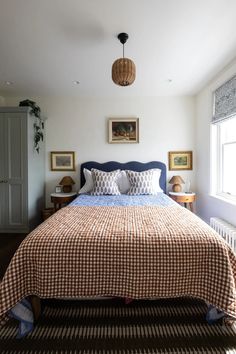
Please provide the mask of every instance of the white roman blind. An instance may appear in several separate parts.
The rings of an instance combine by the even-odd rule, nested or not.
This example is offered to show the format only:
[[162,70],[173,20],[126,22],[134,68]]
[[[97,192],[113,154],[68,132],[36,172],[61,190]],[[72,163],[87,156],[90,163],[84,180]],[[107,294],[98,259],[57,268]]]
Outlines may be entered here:
[[236,75],[232,77],[232,78],[215,90],[214,95],[213,112],[212,123],[217,123],[225,120],[236,114]]

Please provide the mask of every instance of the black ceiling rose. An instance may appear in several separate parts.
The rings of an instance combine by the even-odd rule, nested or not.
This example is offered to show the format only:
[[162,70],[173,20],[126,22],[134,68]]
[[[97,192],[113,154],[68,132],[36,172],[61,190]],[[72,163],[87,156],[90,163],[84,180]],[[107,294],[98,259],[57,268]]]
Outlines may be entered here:
[[124,44],[125,44],[127,40],[129,37],[127,33],[119,33],[121,34],[117,34],[119,35],[117,36],[121,43]]

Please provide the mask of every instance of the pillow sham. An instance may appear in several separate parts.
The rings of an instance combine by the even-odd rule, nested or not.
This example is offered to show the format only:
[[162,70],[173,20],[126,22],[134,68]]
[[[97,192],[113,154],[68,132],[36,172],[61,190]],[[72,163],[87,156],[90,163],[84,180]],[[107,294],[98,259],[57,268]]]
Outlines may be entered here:
[[88,193],[90,193],[93,189],[93,185],[94,185],[91,171],[85,168],[84,167],[83,171],[85,179],[85,183],[81,189],[79,190],[79,194]]
[[120,170],[110,171],[112,172],[106,172],[95,169],[91,169],[92,176],[94,184],[92,192],[91,190],[91,195],[119,195],[121,194],[119,190],[117,182],[119,174],[120,174]]
[[128,170],[126,170],[131,186],[127,194],[130,195],[155,195],[160,192],[163,192],[159,185],[159,181],[161,173],[161,170],[157,169],[150,169],[145,171],[139,172]]
[[122,194],[126,194],[129,190],[131,186],[130,182],[125,170],[121,170],[119,175],[118,178],[117,182],[118,186],[119,189]]
[[150,169],[153,170],[153,181],[154,195],[156,195],[156,194],[161,192],[162,194],[163,192],[163,191],[160,186],[160,181],[161,173],[162,171],[160,169],[156,168],[154,169]]

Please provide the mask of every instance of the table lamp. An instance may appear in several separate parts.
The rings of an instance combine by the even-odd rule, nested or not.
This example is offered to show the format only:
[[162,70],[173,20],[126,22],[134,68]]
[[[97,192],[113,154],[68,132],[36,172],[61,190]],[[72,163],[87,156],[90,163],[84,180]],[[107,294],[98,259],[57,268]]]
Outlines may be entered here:
[[74,181],[70,176],[67,176],[63,177],[59,184],[63,186],[62,188],[64,193],[70,193],[72,190],[72,185],[76,183]]
[[169,182],[171,184],[173,184],[172,189],[173,192],[181,192],[182,190],[181,184],[185,183],[181,177],[182,176],[172,176],[172,177]]

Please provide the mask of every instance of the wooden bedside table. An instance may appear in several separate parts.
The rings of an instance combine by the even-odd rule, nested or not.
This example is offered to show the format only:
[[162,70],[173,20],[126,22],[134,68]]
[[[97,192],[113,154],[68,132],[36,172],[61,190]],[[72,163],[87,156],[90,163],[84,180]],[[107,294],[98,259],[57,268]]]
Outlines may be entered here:
[[52,193],[51,196],[51,201],[54,205],[54,209],[55,211],[59,210],[62,206],[64,204],[66,205],[73,201],[76,198],[77,194],[78,193],[73,192],[69,193]]
[[193,213],[193,203],[196,199],[196,194],[194,193],[183,193],[169,192],[169,196],[178,203],[183,203],[186,209],[188,204],[190,209]]

